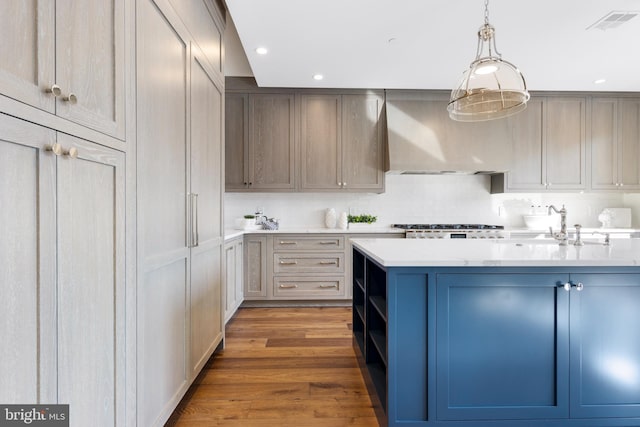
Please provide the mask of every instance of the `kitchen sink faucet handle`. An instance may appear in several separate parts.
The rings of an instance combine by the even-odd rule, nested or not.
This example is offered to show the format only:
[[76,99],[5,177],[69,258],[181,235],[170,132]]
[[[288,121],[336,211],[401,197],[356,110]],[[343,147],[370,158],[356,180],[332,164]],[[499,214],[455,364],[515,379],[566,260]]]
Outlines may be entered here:
[[582,226],[579,224],[575,224],[574,226],[576,231],[575,234],[575,240],[574,245],[577,246],[583,246],[584,244],[581,240],[581,230]]

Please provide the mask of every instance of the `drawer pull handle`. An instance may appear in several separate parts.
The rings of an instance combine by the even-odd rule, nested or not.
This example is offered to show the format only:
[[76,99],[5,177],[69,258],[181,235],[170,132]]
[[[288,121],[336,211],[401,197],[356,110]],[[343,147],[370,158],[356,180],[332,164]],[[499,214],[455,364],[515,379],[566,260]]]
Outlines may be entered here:
[[279,263],[279,264],[284,265],[296,265],[297,263],[297,261],[282,261],[282,259]]
[[324,245],[338,245],[338,242],[336,241],[322,241],[320,242],[319,243],[319,244]]
[[323,265],[337,265],[337,261],[320,261],[320,264]]
[[298,243],[294,241],[280,241],[279,244],[282,245],[295,245]]
[[298,287],[298,285],[294,284],[287,285],[281,284],[280,283],[279,288],[284,289],[293,289]]
[[336,284],[331,284],[327,285],[320,285],[320,288],[326,289],[331,288],[336,288],[339,286]]

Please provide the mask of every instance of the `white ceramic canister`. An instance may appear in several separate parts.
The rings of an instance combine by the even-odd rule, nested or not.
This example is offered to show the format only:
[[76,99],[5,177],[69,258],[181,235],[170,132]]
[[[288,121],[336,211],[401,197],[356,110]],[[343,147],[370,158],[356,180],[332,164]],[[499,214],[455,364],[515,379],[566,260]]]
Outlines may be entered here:
[[336,212],[334,208],[327,208],[325,212],[325,216],[324,220],[325,224],[326,227],[331,229],[336,227],[337,217],[337,216]]
[[338,223],[337,225],[339,229],[346,230],[348,226],[348,217],[346,212],[341,212],[341,213],[338,219]]

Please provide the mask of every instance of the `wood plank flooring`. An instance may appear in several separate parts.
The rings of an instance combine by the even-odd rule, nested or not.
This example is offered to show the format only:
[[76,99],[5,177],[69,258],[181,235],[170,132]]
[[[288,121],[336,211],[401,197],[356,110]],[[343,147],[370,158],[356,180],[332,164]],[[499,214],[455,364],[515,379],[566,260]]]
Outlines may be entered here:
[[358,367],[351,336],[351,309],[347,307],[299,308],[241,308],[227,325],[225,349],[209,362],[166,425],[180,427],[226,426],[233,427],[340,427],[345,426],[378,427],[374,409]]

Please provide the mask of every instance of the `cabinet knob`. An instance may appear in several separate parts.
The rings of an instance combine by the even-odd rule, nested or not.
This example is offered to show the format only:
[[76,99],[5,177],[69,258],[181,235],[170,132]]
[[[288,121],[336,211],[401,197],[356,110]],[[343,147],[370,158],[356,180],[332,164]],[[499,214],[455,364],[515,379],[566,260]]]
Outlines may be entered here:
[[55,143],[53,144],[44,146],[46,151],[50,151],[57,156],[63,154],[63,150],[61,145],[59,143]]
[[345,183],[344,181],[342,184],[343,187],[346,187],[347,185],[346,181]]
[[78,99],[77,100],[77,96],[73,93],[71,91],[68,96],[64,97],[63,100],[70,103],[71,104],[76,104]]
[[68,148],[70,149],[63,150],[62,154],[63,154],[67,156],[72,159],[73,159],[77,158],[79,153],[78,152],[77,148],[73,147]]
[[624,183],[619,183],[619,185],[620,187],[624,186]]
[[54,84],[45,92],[50,93],[55,97],[60,96],[62,92],[61,88],[56,84]]
[[584,287],[583,283],[579,282],[575,285],[574,285],[577,291],[581,291],[585,288]]
[[571,283],[569,282],[566,283],[563,283],[565,284],[561,287],[563,287],[566,292],[567,290],[567,292],[571,290]]

